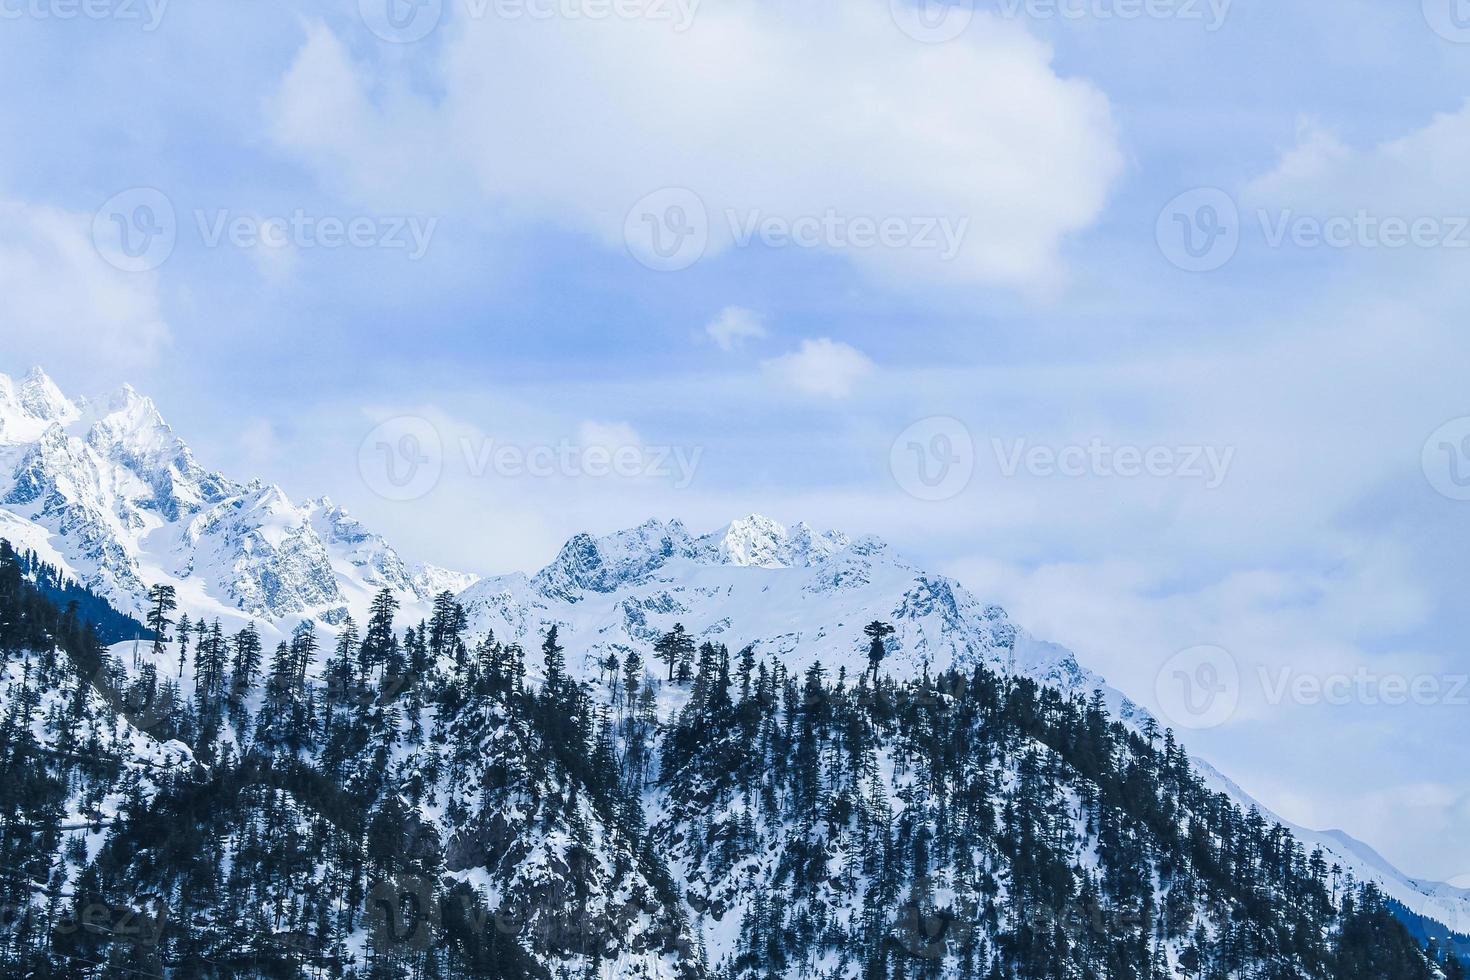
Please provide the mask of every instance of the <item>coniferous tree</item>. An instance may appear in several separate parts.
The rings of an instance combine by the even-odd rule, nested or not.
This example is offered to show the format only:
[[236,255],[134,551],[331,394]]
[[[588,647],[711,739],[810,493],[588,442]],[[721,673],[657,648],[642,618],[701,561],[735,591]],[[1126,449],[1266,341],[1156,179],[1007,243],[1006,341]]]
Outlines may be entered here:
[[177,609],[176,590],[174,586],[163,584],[154,584],[148,591],[149,610],[147,616],[147,626],[154,633],[153,648],[154,657],[161,657],[164,644],[167,639],[167,629],[174,622],[168,615]]
[[545,686],[548,699],[554,702],[560,701],[566,693],[567,681],[565,670],[564,648],[558,643],[558,627],[553,623],[549,628],[543,642],[542,650],[545,672]]
[[687,633],[681,623],[676,623],[672,630],[659,638],[655,645],[656,656],[667,665],[669,682],[674,680],[676,666],[685,660],[694,650],[694,640]]
[[176,640],[179,650],[178,677],[182,679],[187,659],[189,644],[189,634],[191,623],[187,614],[181,614],[179,620]]
[[893,625],[884,622],[875,620],[864,627],[864,632],[870,639],[868,657],[872,676],[875,684],[878,676],[877,672],[879,666],[886,655],[885,638],[895,632]]
[[[547,685],[527,688],[519,648],[483,636],[471,658],[428,661],[432,621],[394,635],[391,608],[367,658],[348,623],[323,669],[328,678],[370,662],[374,685],[346,704],[317,698],[314,631],[305,623],[272,657],[253,740],[218,737],[206,710],[180,701],[175,680],[110,657],[76,601],[60,608],[23,575],[20,556],[0,541],[0,907],[0,976],[391,976],[398,979],[583,976],[677,970],[683,980],[749,980],[801,976],[1073,980],[1084,977],[1286,980],[1458,980],[1464,974],[1446,946],[1417,946],[1374,884],[1359,882],[1269,819],[1209,789],[1171,734],[1109,718],[1104,702],[979,667],[904,678],[811,667],[794,677],[783,663],[703,643],[674,717],[658,718],[659,696],[636,650],[607,670],[623,672],[623,693],[577,681],[548,627]],[[219,657],[229,659],[231,701],[259,665],[259,636],[249,627],[227,644],[211,626],[196,630],[197,688],[211,691]],[[423,707],[439,738],[414,740],[415,710],[376,679],[396,661],[423,678]],[[712,960],[699,932],[719,912],[722,954]],[[176,737],[192,754],[167,764]]]

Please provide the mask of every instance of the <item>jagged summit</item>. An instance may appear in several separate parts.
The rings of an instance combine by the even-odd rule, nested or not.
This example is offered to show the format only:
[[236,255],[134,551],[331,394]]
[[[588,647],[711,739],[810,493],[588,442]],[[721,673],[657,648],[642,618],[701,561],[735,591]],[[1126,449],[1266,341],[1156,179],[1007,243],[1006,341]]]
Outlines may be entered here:
[[890,667],[900,673],[980,663],[1009,668],[1019,656],[1037,672],[1079,685],[1103,680],[1079,668],[1066,650],[1037,643],[1017,628],[1000,607],[982,601],[951,579],[926,572],[875,537],[853,538],[839,531],[816,531],[803,522],[790,527],[755,513],[703,535],[692,534],[680,520],[656,520],[598,537],[582,532],[569,539],[550,564],[531,576],[511,575],[485,579],[462,594],[474,631],[490,631],[533,648],[544,624],[558,623],[571,662],[597,663],[608,650],[646,648],[678,621],[697,637],[738,645],[753,644],[797,670],[815,662],[856,675],[867,668],[867,642],[861,628],[875,618],[893,622],[896,632],[890,640]]
[[0,445],[34,440],[52,425],[70,423],[80,415],[80,408],[66,398],[52,380],[40,367],[33,368],[19,383],[7,375],[0,374]]
[[583,532],[567,540],[554,561],[534,577],[535,586],[549,594],[570,597],[581,591],[608,592],[627,582],[634,581],[676,558],[703,565],[723,565],[748,568],[807,568],[824,561],[853,544],[847,536],[837,531],[814,532],[804,521],[790,529],[763,515],[754,514],[731,522],[723,528],[698,537],[692,535],[681,521],[651,519],[638,526],[599,537]]
[[152,400],[128,384],[94,398],[69,399],[39,367],[18,383],[0,374],[0,506],[9,512],[4,531],[20,547],[31,548],[125,610],[138,613],[148,586],[162,580],[177,586],[181,608],[193,615],[258,620],[279,625],[306,618],[338,623],[384,586],[402,592],[406,602],[427,601],[435,588],[465,588],[474,578],[430,566],[409,566],[389,544],[324,498],[297,505],[281,487],[255,480],[242,484],[201,465]]
[[77,415],[77,407],[65,397],[49,376],[39,366],[33,368],[25,377],[17,389],[18,402],[32,416],[52,422],[64,422]]
[[700,539],[700,543],[724,561],[735,565],[761,567],[803,567],[823,560],[850,544],[850,538],[838,531],[815,532],[806,522],[799,522],[789,530],[777,522],[758,514],[731,522],[726,528]]

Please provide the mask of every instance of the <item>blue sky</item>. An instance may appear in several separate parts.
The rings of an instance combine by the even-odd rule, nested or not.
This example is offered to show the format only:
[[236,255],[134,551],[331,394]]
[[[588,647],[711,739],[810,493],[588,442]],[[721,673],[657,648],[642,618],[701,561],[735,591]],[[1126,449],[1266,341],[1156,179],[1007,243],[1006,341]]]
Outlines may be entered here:
[[[1447,0],[1318,4],[1006,0],[917,11],[900,0],[818,4],[565,0],[427,0],[390,22],[381,1],[191,5],[123,0],[0,3],[0,273],[7,372],[42,363],[69,392],[132,383],[151,394],[208,465],[342,501],[418,557],[484,572],[538,567],[569,534],[676,516],[705,529],[751,511],[876,534],[1005,604],[1036,633],[1066,643],[1128,693],[1168,714],[1167,678],[1201,644],[1225,649],[1239,676],[1229,714],[1188,742],[1289,819],[1360,835],[1411,873],[1448,880],[1470,872],[1470,774],[1453,765],[1468,728],[1464,545],[1470,510],[1452,477],[1463,431],[1443,425],[1470,415],[1465,281],[1470,217],[1470,13]],[[359,464],[365,440],[400,445],[404,417],[428,420],[443,472],[423,496],[400,501]],[[638,473],[527,475],[484,463],[493,447],[635,448]],[[137,232],[150,216],[173,242],[127,256],[115,220]],[[694,231],[669,258],[652,251],[651,228]],[[1304,677],[1351,691],[1336,703],[1289,686]],[[1438,693],[1391,705],[1394,678]],[[1116,463],[1153,451],[1152,472],[1120,476]],[[689,480],[656,462],[698,460]]]

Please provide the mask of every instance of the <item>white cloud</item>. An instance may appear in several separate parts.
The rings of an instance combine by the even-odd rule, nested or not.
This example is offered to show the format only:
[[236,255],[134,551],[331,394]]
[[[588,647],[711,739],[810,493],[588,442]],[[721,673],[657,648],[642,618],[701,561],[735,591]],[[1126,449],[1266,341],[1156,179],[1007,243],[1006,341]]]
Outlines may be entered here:
[[804,394],[821,397],[844,398],[852,394],[858,384],[873,373],[875,366],[868,357],[849,345],[826,338],[803,341],[797,351],[761,362],[762,368],[781,384]]
[[160,310],[155,272],[124,272],[108,264],[95,249],[91,236],[92,216],[24,202],[0,199],[0,296],[4,296],[3,321],[7,356],[19,361],[69,367],[81,371],[131,369],[151,365],[171,335]]
[[[682,34],[658,19],[462,19],[446,25],[437,102],[407,94],[409,88],[351,63],[345,48],[325,27],[316,26],[270,102],[275,140],[313,165],[321,178],[358,193],[383,195],[397,206],[424,193],[425,169],[471,175],[488,204],[591,233],[622,251],[625,222],[634,203],[660,188],[688,188],[701,198],[709,219],[708,255],[730,248],[752,217],[789,223],[835,214],[842,223],[904,221],[917,239],[929,221],[934,245],[852,245],[855,235],[824,235],[814,248],[836,252],[878,275],[1044,287],[1061,275],[1060,242],[1095,221],[1123,164],[1107,98],[1087,81],[1058,77],[1048,47],[1014,24],[983,14],[959,40],[936,45],[918,43],[896,28],[885,1],[861,0],[809,10],[768,3],[709,6]],[[965,228],[962,241],[945,243],[937,228]]]
[[410,93],[383,80],[370,84],[365,68],[353,62],[345,43],[320,22],[309,24],[307,38],[274,93],[266,99],[265,108],[272,139],[310,161],[338,191],[360,202],[397,209],[444,208],[443,193],[453,193],[461,187],[448,176],[445,165],[451,142],[441,115]]
[[762,338],[768,335],[760,314],[738,306],[728,306],[717,317],[706,326],[705,331],[723,351],[730,352],[742,346],[746,340]]
[[1404,136],[1366,149],[1354,149],[1331,131],[1313,123],[1303,123],[1296,145],[1285,152],[1274,170],[1252,182],[1246,190],[1247,200],[1273,206],[1323,210],[1350,215],[1363,208],[1381,217],[1448,217],[1465,213],[1470,206],[1470,188],[1462,177],[1470,168],[1470,99],[1457,112],[1437,114],[1427,125]]

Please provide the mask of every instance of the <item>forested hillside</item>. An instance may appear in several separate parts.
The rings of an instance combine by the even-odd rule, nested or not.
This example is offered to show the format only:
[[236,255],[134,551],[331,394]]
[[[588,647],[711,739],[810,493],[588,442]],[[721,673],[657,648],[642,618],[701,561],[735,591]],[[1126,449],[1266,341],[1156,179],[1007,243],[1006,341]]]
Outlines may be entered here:
[[468,644],[463,610],[442,594],[428,622],[398,624],[392,593],[381,593],[361,631],[350,621],[331,637],[307,623],[272,651],[250,627],[229,636],[213,624],[160,623],[169,639],[106,648],[75,607],[61,610],[37,585],[35,570],[0,545],[0,972],[7,976],[297,977],[566,977],[1423,978],[1464,975],[1412,941],[1373,886],[1359,884],[1280,828],[1206,789],[1172,734],[1112,721],[1101,704],[984,668],[902,679],[873,672],[830,676],[819,663],[795,677],[780,663],[671,632],[647,651],[608,656],[597,679],[578,682],[567,672],[555,627],[543,634],[544,676],[527,677],[524,652],[491,636]]

